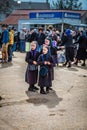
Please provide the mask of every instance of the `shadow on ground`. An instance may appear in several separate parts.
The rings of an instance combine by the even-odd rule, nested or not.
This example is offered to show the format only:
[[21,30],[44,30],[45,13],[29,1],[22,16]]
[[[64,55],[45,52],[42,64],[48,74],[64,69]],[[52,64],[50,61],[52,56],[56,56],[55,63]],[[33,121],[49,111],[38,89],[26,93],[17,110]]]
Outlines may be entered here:
[[60,103],[63,99],[63,98],[58,97],[55,91],[54,90],[49,93],[50,94],[43,95],[37,92],[32,92],[26,91],[26,93],[29,98],[30,99],[25,100],[29,103],[32,103],[37,106],[41,105],[45,105],[49,108],[53,108]]
[[67,69],[70,71],[78,71],[78,69],[71,67]]
[[13,66],[13,63],[9,62],[7,63],[1,63],[1,65],[0,69],[7,68]]

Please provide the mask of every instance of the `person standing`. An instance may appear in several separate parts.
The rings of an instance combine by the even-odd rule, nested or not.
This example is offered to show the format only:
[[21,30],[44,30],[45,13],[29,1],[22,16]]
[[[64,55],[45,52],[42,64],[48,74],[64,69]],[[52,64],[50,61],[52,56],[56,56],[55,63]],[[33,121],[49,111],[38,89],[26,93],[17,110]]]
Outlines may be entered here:
[[36,29],[33,29],[31,32],[29,40],[29,42],[36,41],[37,41],[38,34]]
[[20,31],[20,52],[25,52],[25,46],[26,34],[26,28],[23,28],[21,33]]
[[82,66],[86,66],[85,61],[86,61],[87,53],[86,51],[87,47],[87,40],[86,33],[83,29],[83,31],[80,31],[80,36],[78,40],[75,42],[79,44],[79,46],[77,52],[75,64],[77,65],[79,60],[82,60],[83,61]]
[[12,28],[10,28],[9,31],[9,38],[8,51],[8,62],[11,62],[12,60],[12,47],[14,43],[14,34]]
[[38,52],[41,52],[43,44],[44,44],[46,36],[45,35],[43,31],[43,28],[41,27],[40,26],[39,31],[37,36],[38,48],[37,47]]
[[[43,52],[41,53],[44,53],[40,55],[38,59],[38,65],[40,65],[40,69],[39,76],[38,86],[40,86],[40,92],[41,94],[45,94],[49,93],[50,86],[51,88],[52,86],[52,69],[54,65],[53,59],[51,55],[48,53],[49,47],[45,45],[43,47]],[[46,87],[46,91],[45,92],[44,87]]]
[[73,61],[74,55],[74,49],[73,38],[71,34],[71,30],[70,29],[66,29],[65,33],[62,38],[62,44],[65,45],[65,49],[66,63],[63,65],[67,65],[67,67],[71,67],[71,62]]
[[28,90],[34,92],[37,90],[39,89],[34,85],[37,83],[38,73],[38,67],[37,60],[39,56],[39,52],[37,52],[36,48],[37,50],[37,42],[36,41],[32,41],[31,44],[31,50],[28,52],[27,52],[25,60],[28,64],[25,76],[26,79],[25,80],[29,85],[29,86]]
[[[17,39],[18,41],[17,36],[17,30],[13,27],[12,26],[12,30],[14,38],[14,42],[12,48],[12,54],[15,50],[16,52],[17,44]],[[13,53],[12,55],[14,55]]]
[[2,39],[2,62],[8,62],[8,51],[9,37],[9,32],[7,28],[7,24],[3,24],[2,27],[2,32],[3,30],[2,34],[3,32]]
[[2,47],[2,33],[0,31],[0,51]]

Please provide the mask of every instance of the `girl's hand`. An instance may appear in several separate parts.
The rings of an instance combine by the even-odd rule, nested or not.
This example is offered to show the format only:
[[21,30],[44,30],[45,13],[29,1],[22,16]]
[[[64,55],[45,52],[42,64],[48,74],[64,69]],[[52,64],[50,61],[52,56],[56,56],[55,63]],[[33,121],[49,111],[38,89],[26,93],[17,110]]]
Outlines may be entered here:
[[49,65],[52,63],[48,62],[46,63]]
[[47,62],[47,61],[45,61],[44,63],[46,66]]
[[33,61],[33,64],[37,65],[37,62],[35,61]]

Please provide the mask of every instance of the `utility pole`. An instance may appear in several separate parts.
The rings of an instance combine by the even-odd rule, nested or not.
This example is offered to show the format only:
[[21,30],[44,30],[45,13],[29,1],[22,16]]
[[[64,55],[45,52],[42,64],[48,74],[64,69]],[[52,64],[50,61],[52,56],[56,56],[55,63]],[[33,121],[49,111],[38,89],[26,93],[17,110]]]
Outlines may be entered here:
[[[64,13],[62,8],[62,20],[61,31],[62,33],[64,30]],[[63,0],[61,0],[62,6],[63,8]]]
[[46,0],[47,5],[48,4],[48,0]]
[[17,2],[19,6],[20,9],[21,6],[21,0],[17,0]]
[[64,12],[62,10],[62,20],[61,31],[62,33],[64,30]]

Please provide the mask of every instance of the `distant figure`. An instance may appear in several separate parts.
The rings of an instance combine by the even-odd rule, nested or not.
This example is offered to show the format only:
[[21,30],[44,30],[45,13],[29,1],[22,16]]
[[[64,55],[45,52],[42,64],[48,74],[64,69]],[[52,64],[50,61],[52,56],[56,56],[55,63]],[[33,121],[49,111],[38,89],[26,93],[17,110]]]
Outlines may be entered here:
[[38,49],[37,47],[38,52],[41,52],[42,46],[44,43],[46,37],[43,31],[43,28],[41,26],[38,31],[39,31],[38,34],[37,40],[38,44]]
[[20,31],[20,52],[25,52],[25,46],[26,34],[26,28],[23,28],[21,33]]
[[8,62],[8,51],[9,37],[9,32],[7,28],[7,25],[5,24],[2,25],[2,32],[3,30],[2,34],[3,32],[2,39],[2,62]]
[[12,47],[14,43],[14,33],[11,27],[9,30],[9,38],[8,51],[8,62],[11,62],[12,60]]
[[76,43],[79,43],[79,47],[78,47],[76,59],[75,64],[77,65],[78,64],[78,60],[83,60],[82,66],[83,66],[87,65],[85,63],[87,55],[86,48],[87,50],[87,40],[86,33],[83,31],[81,31],[80,34],[80,36]]
[[66,62],[64,65],[67,65],[67,67],[71,67],[71,62],[73,61],[74,55],[74,49],[73,38],[71,34],[71,30],[69,29],[67,29],[64,34],[62,38],[62,44],[66,45],[65,46],[65,50]]

